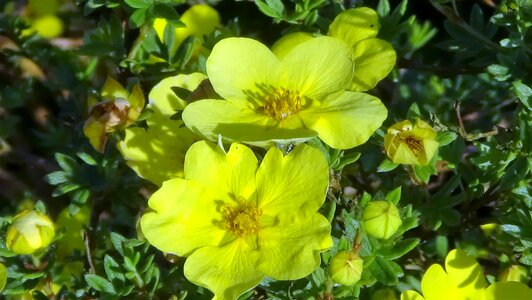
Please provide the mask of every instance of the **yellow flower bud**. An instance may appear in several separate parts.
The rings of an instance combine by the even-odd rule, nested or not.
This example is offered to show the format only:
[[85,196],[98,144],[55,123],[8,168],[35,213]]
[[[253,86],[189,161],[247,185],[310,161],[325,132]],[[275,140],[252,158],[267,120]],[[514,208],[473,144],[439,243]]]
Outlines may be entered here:
[[427,165],[436,153],[439,143],[435,140],[436,136],[436,132],[430,125],[423,121],[418,119],[414,125],[408,120],[402,121],[395,124],[389,128],[384,138],[384,144],[387,155],[394,163],[399,164],[422,165]]
[[381,289],[372,294],[371,299],[372,300],[397,300],[397,298],[395,292],[391,289],[385,288],[387,289]]
[[331,260],[329,267],[329,271],[334,282],[340,284],[348,286],[353,285],[360,280],[363,268],[363,260],[356,253],[349,251],[343,251],[336,254]]
[[11,224],[8,228],[6,236],[6,244],[8,249],[13,252],[19,254],[31,254],[40,249],[47,247],[53,240],[55,233],[53,222],[45,215],[33,210],[29,210],[22,212],[16,216]]
[[526,284],[528,275],[527,269],[523,266],[519,265],[512,265],[507,268],[499,275],[498,280],[501,281],[515,281],[522,282]]
[[362,215],[363,227],[366,233],[371,236],[381,239],[387,239],[395,233],[402,223],[398,210],[391,202],[385,201],[373,201],[366,206]]

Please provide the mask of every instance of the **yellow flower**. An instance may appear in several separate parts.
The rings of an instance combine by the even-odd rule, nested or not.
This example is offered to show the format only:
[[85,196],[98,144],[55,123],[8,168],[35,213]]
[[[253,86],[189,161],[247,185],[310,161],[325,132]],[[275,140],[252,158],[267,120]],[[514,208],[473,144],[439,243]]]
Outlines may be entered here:
[[423,277],[421,283],[421,288],[423,296],[416,292],[411,290],[406,291],[401,294],[401,300],[446,300],[450,299],[457,300],[524,300],[532,299],[532,290],[522,283],[510,281],[502,282],[498,282],[488,286],[483,273],[482,269],[475,259],[468,256],[464,251],[454,249],[447,255],[445,263],[445,270],[438,264],[431,265]]
[[12,222],[7,229],[6,238],[6,246],[11,251],[18,254],[31,254],[38,250],[45,248],[51,243],[55,235],[54,223],[45,215],[39,212],[32,210],[27,211],[24,211],[15,216]]
[[27,35],[35,33],[46,39],[50,39],[61,36],[64,30],[64,26],[62,20],[55,15],[59,8],[59,2],[56,0],[30,0],[25,13],[30,24],[30,28],[24,31],[22,35]]
[[92,146],[99,152],[103,152],[107,139],[106,133],[129,126],[137,120],[142,110],[145,101],[143,93],[138,83],[133,86],[131,93],[128,93],[120,83],[108,76],[100,94],[102,99],[98,103],[98,100],[91,96],[88,101],[89,111],[89,116],[84,125],[83,131]]
[[365,207],[362,216],[363,225],[364,231],[369,235],[381,239],[388,239],[396,232],[402,223],[398,209],[394,205],[394,204],[388,201],[371,201]]
[[392,125],[388,130],[384,138],[384,144],[387,156],[396,164],[426,165],[432,160],[438,149],[439,143],[435,140],[436,136],[436,131],[427,123],[418,118],[414,126],[410,120],[405,120]]
[[350,48],[341,40],[328,37],[320,37],[305,42],[292,49],[283,59],[279,59],[264,45],[254,40],[246,38],[228,38],[217,43],[207,61],[207,74],[215,90],[224,100],[207,99],[192,103],[184,109],[183,118],[186,126],[212,140],[217,140],[219,134],[228,141],[237,141],[260,146],[266,146],[276,142],[304,141],[316,136],[333,148],[342,149],[352,148],[366,142],[373,132],[380,127],[387,115],[386,109],[379,99],[367,94],[344,91],[351,81],[353,67]]
[[[361,7],[348,10],[341,13],[335,18],[329,28],[328,36],[341,39],[347,42],[352,49],[352,56],[355,66],[351,84],[347,90],[363,92],[372,88],[389,74],[395,64],[396,58],[396,54],[391,44],[383,40],[376,38],[379,30],[379,22],[377,13],[372,9],[365,7]],[[277,56],[282,58],[292,49],[298,45],[314,37],[310,33],[296,32],[285,36],[275,43],[272,49]]]
[[187,104],[187,99],[183,99],[172,90],[174,86],[192,93],[207,76],[200,73],[194,73],[189,75],[180,75],[164,79],[151,90],[147,107],[153,111],[152,115],[146,119],[149,128],[129,128],[125,130],[125,139],[118,144],[118,148],[130,167],[140,176],[160,186],[166,180],[177,177],[183,177],[183,167],[186,150],[199,138],[187,128],[182,126],[183,122],[179,119],[175,120],[173,117],[178,111],[182,111]]
[[177,178],[165,181],[160,189],[153,194],[149,201],[149,206],[153,211],[145,214],[141,220],[141,228],[147,240],[159,250],[187,257],[184,268],[184,275],[193,283],[206,287],[214,293],[216,299],[235,299],[247,290],[257,285],[266,276],[279,280],[293,280],[307,276],[320,265],[320,253],[332,247],[331,227],[326,218],[316,212],[324,201],[328,184],[328,166],[320,151],[304,144],[297,146],[285,157],[278,148],[270,148],[259,167],[254,153],[244,145],[233,144],[227,154],[214,143],[202,141],[194,144],[186,154],[184,179]]
[[64,230],[63,235],[56,243],[58,256],[62,258],[74,255],[74,250],[76,250],[83,254],[85,253],[85,245],[81,231],[88,226],[90,217],[90,208],[86,205],[81,207],[77,213],[73,215],[70,214],[68,207],[62,210],[59,214],[56,220],[56,225],[59,230]]

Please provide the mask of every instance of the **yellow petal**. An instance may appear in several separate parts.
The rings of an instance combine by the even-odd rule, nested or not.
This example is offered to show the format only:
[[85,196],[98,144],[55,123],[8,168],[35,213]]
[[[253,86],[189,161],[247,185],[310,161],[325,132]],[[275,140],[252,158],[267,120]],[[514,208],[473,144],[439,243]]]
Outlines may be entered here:
[[463,294],[466,298],[464,299],[480,299],[483,290],[487,285],[482,269],[476,260],[468,256],[465,252],[455,249],[448,253],[445,263],[447,272],[451,281],[458,289],[459,293]]
[[324,36],[308,40],[298,45],[283,58],[281,78],[279,84],[289,90],[299,92],[302,96],[321,101],[326,96],[332,93],[344,90],[352,80],[353,68],[352,51],[346,43],[342,40]]
[[307,127],[314,130],[318,133],[321,140],[330,146],[337,149],[348,149],[365,143],[374,132],[380,127],[387,116],[387,111],[385,107],[379,99],[368,94],[352,92],[344,92],[329,97],[319,105],[314,106],[305,111],[301,111],[300,115]]
[[293,280],[305,277],[314,271],[320,264],[320,253],[329,249],[333,244],[330,236],[331,226],[327,219],[319,214],[315,213],[306,218],[295,221],[287,219],[281,220],[274,226],[264,228],[259,231],[259,249],[261,255],[259,260],[258,269],[263,272],[268,276],[278,280]]
[[281,123],[263,114],[258,113],[250,109],[226,100],[202,100],[189,104],[185,109],[182,115],[183,120],[188,128],[194,132],[203,136],[215,142],[220,134],[226,141],[237,141],[253,145],[264,147],[274,145],[275,143],[302,142],[317,136],[315,132],[304,127],[298,116],[292,116],[294,122],[290,123],[284,121]]
[[259,85],[270,86],[278,86],[278,81],[280,65],[280,61],[266,46],[255,40],[247,38],[228,38],[222,40],[215,45],[206,63],[207,71],[208,76],[216,92],[225,99],[238,102],[245,106],[253,107],[250,94],[255,93],[264,94]]
[[392,46],[387,42],[383,40],[375,38],[371,38],[358,42],[353,48],[354,53],[355,69],[353,81],[349,90],[356,91],[366,91],[372,88],[381,80],[385,78],[394,67],[396,59],[396,54]]
[[278,58],[282,60],[290,51],[300,44],[309,40],[313,38],[312,34],[305,32],[294,32],[296,33],[287,34],[277,41],[275,43],[272,47],[272,51]]
[[144,107],[145,101],[144,95],[140,87],[140,83],[138,83],[133,86],[132,90],[127,99],[129,103],[130,106],[128,112],[127,122],[126,124],[128,125],[136,121],[138,118]]
[[219,244],[226,232],[215,224],[221,217],[217,210],[216,199],[205,187],[196,182],[176,178],[164,182],[161,188],[150,197],[149,206],[153,211],[143,215],[141,219],[141,226],[143,234],[152,245],[164,252],[174,253],[180,256],[187,256],[196,249],[206,246]]
[[83,128],[83,132],[85,136],[89,139],[89,143],[92,145],[95,150],[99,152],[103,152],[105,145],[107,141],[106,130],[105,124],[99,122],[92,117],[89,118],[85,123]]
[[204,247],[195,251],[186,261],[184,267],[184,273],[187,279],[193,283],[207,288],[215,294],[215,299],[220,300],[233,300],[238,298],[241,294],[259,284],[264,275],[261,271],[257,270],[256,266],[258,259],[258,251],[251,249],[242,239],[238,239],[222,247]]
[[518,282],[507,281],[505,282],[497,282],[489,286],[484,292],[484,296],[483,300],[528,300],[532,299],[532,290],[526,285],[522,283]]
[[424,275],[421,282],[421,288],[425,299],[430,300],[437,300],[460,299],[464,299],[459,297],[458,296],[456,287],[452,283],[450,277],[443,269],[441,265],[437,264],[432,264],[429,268]]
[[220,17],[217,11],[208,5],[202,4],[198,4],[192,6],[182,14],[180,21],[184,23],[185,27],[176,28],[175,34],[176,36],[176,43],[180,44],[185,38],[192,34],[199,38],[201,38],[206,35],[210,34],[220,22]]
[[328,35],[345,40],[351,47],[360,41],[369,38],[375,37],[378,33],[379,27],[378,15],[374,10],[365,7],[358,8],[347,10],[339,14],[330,25]]
[[221,200],[229,199],[238,200],[240,196],[245,199],[249,199],[255,190],[255,174],[258,166],[258,162],[253,152],[246,146],[239,144],[233,144],[226,155],[219,146],[213,143],[204,141],[200,141],[191,146],[186,155],[185,162],[185,178],[199,182],[220,194]]
[[402,293],[401,296],[400,300],[425,300],[425,298],[421,296],[418,292],[411,290],[407,290]]
[[194,91],[203,80],[207,79],[207,76],[201,73],[193,73],[188,75],[182,74],[164,79],[155,86],[152,89],[149,94],[149,107],[156,112],[160,113],[169,117],[176,113],[178,111],[183,110],[187,103],[186,99],[181,99],[172,89],[172,87],[178,87],[190,91]]
[[257,195],[259,206],[265,215],[290,219],[296,216],[304,219],[307,216],[313,215],[324,202],[328,185],[329,172],[329,168],[324,156],[319,150],[305,144],[301,144],[294,148],[288,155],[284,156],[280,150],[276,148],[270,148],[263,160],[257,172]]
[[165,181],[172,178],[183,177],[184,160],[186,151],[199,138],[186,127],[181,127],[182,121],[171,120],[164,116],[154,113],[148,120],[149,128],[129,128],[125,130],[125,139],[117,145],[119,150],[129,165],[139,176],[148,180],[159,186]]
[[104,98],[120,98],[126,100],[128,99],[128,94],[127,92],[121,84],[111,77],[107,76],[106,80],[101,90],[101,96]]

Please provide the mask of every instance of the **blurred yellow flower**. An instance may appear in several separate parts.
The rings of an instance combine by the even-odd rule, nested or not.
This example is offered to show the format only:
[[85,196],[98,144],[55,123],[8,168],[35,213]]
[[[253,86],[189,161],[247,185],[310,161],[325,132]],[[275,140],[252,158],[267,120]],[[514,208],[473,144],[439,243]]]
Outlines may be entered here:
[[148,129],[134,127],[125,129],[125,139],[118,144],[118,148],[129,165],[139,176],[148,180],[159,186],[166,180],[177,177],[183,177],[183,169],[185,154],[188,148],[199,138],[186,127],[182,126],[183,122],[179,119],[175,119],[174,115],[185,108],[187,101],[173,91],[172,88],[178,88],[191,93],[208,77],[198,72],[187,75],[182,74],[164,79],[152,89],[148,96],[149,102],[147,106],[153,113],[146,119]]
[[164,182],[161,188],[153,194],[149,201],[150,211],[141,218],[141,229],[148,241],[162,251],[188,257],[184,267],[184,275],[193,283],[206,287],[214,293],[216,299],[235,299],[247,290],[257,285],[266,276],[279,280],[294,280],[307,276],[320,265],[320,253],[332,247],[331,227],[327,219],[317,212],[324,201],[328,185],[328,164],[320,151],[304,144],[296,147],[285,157],[278,148],[271,148],[264,157],[260,166],[253,152],[242,144],[233,144],[227,153],[213,143],[202,141],[194,144],[186,154],[184,179],[172,179]]
[[27,19],[31,27],[23,32],[24,35],[35,33],[46,39],[50,39],[58,37],[63,33],[64,29],[63,21],[56,15],[57,11],[59,8],[59,0],[30,0],[27,5],[26,12]]
[[45,215],[39,212],[32,210],[28,210],[22,212],[15,216],[12,222],[7,229],[6,238],[6,246],[11,251],[18,254],[31,254],[48,246],[52,241],[55,235],[55,230],[53,222]]
[[189,104],[183,112],[183,120],[188,128],[212,140],[217,140],[219,135],[229,141],[237,141],[260,146],[268,146],[275,143],[301,142],[316,136],[331,147],[338,149],[347,149],[365,143],[376,129],[380,127],[387,115],[387,110],[378,98],[364,93],[346,92],[345,88],[351,83],[353,66],[350,49],[344,41],[328,37],[319,37],[305,42],[292,49],[283,59],[279,59],[264,45],[254,40],[246,38],[228,38],[217,43],[207,61],[207,74],[215,91],[225,100],[206,99]]
[[384,139],[384,144],[387,156],[396,164],[427,165],[432,159],[438,150],[439,144],[436,140],[436,131],[427,123],[418,118],[415,124],[408,120],[401,121],[389,127]]
[[145,101],[143,93],[138,83],[133,86],[131,93],[128,93],[120,83],[108,76],[100,93],[101,99],[99,100],[91,96],[88,98],[89,116],[84,125],[83,131],[92,146],[99,152],[103,152],[107,139],[106,133],[127,127],[137,120],[144,106]]
[[[374,87],[378,82],[386,77],[394,67],[396,60],[396,54],[391,44],[383,40],[376,38],[379,30],[379,22],[377,13],[372,9],[365,7],[361,7],[347,10],[339,14],[333,21],[329,28],[328,36],[341,39],[348,43],[352,50],[351,55],[355,65],[351,83],[348,87],[348,90],[361,92],[366,91]],[[292,49],[298,45],[310,39],[314,38],[311,34],[302,32],[296,32],[285,36],[275,43],[272,49],[277,56],[282,58]]]
[[476,260],[468,256],[465,252],[455,249],[448,253],[445,262],[445,270],[438,264],[431,265],[423,277],[421,283],[422,296],[415,291],[411,290],[406,291],[401,294],[401,300],[446,300],[450,299],[457,300],[527,300],[532,299],[532,289],[522,283],[512,281],[498,282],[488,286],[481,267]]
[[91,212],[90,207],[86,205],[81,207],[77,213],[73,215],[70,214],[68,207],[63,209],[59,214],[56,220],[56,225],[59,230],[64,230],[62,237],[56,241],[58,256],[62,258],[74,255],[74,251],[77,250],[81,254],[85,254],[85,244],[82,235],[82,231],[88,226]]

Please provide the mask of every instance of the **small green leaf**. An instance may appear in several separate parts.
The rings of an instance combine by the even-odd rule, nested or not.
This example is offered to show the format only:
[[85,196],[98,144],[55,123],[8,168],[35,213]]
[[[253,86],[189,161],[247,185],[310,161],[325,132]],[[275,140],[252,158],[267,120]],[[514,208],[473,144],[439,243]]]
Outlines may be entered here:
[[518,98],[528,109],[532,109],[532,88],[531,88],[527,85],[524,84],[519,80],[517,81],[512,82],[513,88],[514,91]]
[[391,191],[386,195],[385,200],[391,202],[395,205],[398,203],[401,197],[401,186],[398,186],[398,187]]
[[380,249],[379,254],[386,259],[390,260],[394,260],[399,258],[409,252],[413,249],[419,244],[420,240],[419,238],[408,238],[410,239],[405,239],[398,242],[391,246],[384,248]]
[[384,159],[378,167],[377,170],[377,172],[382,173],[391,171],[397,168],[399,165],[394,163],[388,159]]
[[438,132],[437,137],[436,135],[436,140],[440,145],[441,146],[445,146],[449,144],[454,141],[457,137],[458,136],[456,133],[449,131],[445,131],[447,132]]
[[283,17],[284,10],[284,6],[281,0],[256,0],[255,2],[258,7],[264,14],[273,18],[277,18],[278,19]]
[[124,0],[130,7],[139,9],[144,8],[148,8],[151,4],[152,6],[153,1],[149,0]]
[[110,294],[116,294],[115,288],[113,286],[110,282],[102,277],[95,274],[86,274],[84,277],[89,286],[98,291]]

